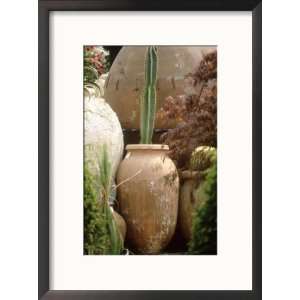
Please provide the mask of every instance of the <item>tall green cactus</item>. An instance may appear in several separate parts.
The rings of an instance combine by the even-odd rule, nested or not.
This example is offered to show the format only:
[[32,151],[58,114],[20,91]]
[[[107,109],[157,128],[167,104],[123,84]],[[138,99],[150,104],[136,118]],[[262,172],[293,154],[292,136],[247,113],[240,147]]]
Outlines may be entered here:
[[140,133],[141,137],[140,144],[152,144],[152,139],[154,128],[155,117],[156,109],[156,88],[157,66],[157,47],[153,46],[149,46],[147,50],[145,64],[145,83],[144,92],[141,98],[140,105],[141,109],[140,124]]

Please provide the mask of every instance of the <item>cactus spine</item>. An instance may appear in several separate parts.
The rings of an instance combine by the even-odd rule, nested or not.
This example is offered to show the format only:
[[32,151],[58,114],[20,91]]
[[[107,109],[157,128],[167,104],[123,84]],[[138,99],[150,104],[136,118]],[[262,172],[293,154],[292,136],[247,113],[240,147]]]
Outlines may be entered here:
[[140,104],[141,108],[140,129],[141,140],[140,141],[141,144],[152,144],[152,139],[154,127],[156,107],[156,88],[157,66],[157,47],[153,46],[149,46],[147,49],[145,64],[145,85],[143,94],[141,98],[141,102]]

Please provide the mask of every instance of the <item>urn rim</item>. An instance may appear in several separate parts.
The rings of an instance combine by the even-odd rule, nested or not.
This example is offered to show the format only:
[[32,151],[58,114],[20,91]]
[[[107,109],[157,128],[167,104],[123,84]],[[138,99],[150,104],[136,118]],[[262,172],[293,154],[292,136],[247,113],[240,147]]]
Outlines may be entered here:
[[161,150],[159,151],[163,150],[167,151],[169,150],[169,146],[164,144],[130,144],[126,146],[126,150]]

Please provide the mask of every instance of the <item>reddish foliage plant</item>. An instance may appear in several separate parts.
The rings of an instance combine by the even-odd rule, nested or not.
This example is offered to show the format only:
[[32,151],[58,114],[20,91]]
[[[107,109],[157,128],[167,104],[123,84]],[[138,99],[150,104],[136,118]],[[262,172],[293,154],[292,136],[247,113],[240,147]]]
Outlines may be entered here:
[[196,72],[187,75],[186,81],[191,82],[198,92],[195,94],[183,95],[175,97],[167,97],[162,108],[158,113],[164,118],[177,119],[177,127],[170,129],[161,136],[161,142],[170,146],[170,151],[169,156],[176,162],[178,169],[188,169],[191,155],[194,150],[199,146],[204,145],[216,147],[217,143],[217,52],[215,51],[204,56]]

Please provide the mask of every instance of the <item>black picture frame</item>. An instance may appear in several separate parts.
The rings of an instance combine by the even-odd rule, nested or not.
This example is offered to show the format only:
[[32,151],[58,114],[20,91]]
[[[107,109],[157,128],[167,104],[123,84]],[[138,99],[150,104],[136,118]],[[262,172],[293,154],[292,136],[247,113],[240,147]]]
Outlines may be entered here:
[[[198,299],[205,300],[258,300],[262,298],[262,169],[262,71],[261,63],[262,35],[262,5],[260,0],[246,0],[242,1],[232,0],[200,0],[170,1],[98,0],[39,0],[39,69],[38,92],[39,98],[38,119],[39,131],[38,135],[39,141],[39,161],[38,170],[39,174],[38,209],[39,216],[38,227],[38,249],[39,253],[38,262],[39,281],[38,288],[38,298],[45,300],[90,300],[94,299],[113,300],[149,300],[168,299],[177,300],[181,299],[190,300]],[[49,290],[49,169],[49,127],[49,33],[49,11],[97,11],[105,11],[252,11],[253,70],[252,129],[252,159],[253,163],[252,170],[253,236],[253,270],[252,291],[231,290],[167,291],[108,291],[104,290],[94,291],[67,291]]]

